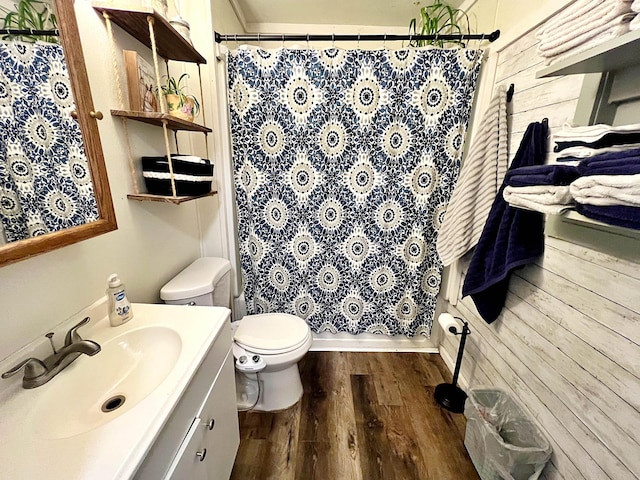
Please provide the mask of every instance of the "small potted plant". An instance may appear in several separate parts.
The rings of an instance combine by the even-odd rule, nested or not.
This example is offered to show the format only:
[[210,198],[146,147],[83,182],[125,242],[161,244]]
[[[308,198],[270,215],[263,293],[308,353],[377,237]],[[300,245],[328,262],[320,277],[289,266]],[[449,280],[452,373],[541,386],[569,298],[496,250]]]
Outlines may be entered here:
[[190,76],[184,72],[177,81],[174,77],[167,77],[166,83],[160,87],[166,100],[169,114],[185,120],[194,121],[194,116],[198,114],[200,110],[200,105],[196,97],[185,93],[186,85],[181,85],[184,80]]
[[[13,4],[14,11],[0,5],[0,13],[6,15],[1,19],[1,30],[5,31],[9,29],[22,30],[55,30],[58,28],[56,15],[52,12],[48,1],[34,0],[21,0]],[[40,40],[50,43],[59,43],[58,37],[52,36],[15,35],[6,34],[2,36],[2,40],[17,40],[32,43]],[[1,2],[5,4],[9,2]]]
[[409,32],[412,35],[436,35],[436,38],[432,40],[413,40],[410,46],[419,47],[427,45],[432,45],[445,48],[445,44],[450,43],[458,44],[463,47],[466,45],[460,40],[451,40],[445,41],[437,39],[437,35],[458,34],[470,34],[470,27],[468,15],[464,10],[451,7],[445,1],[435,0],[433,4],[421,7],[420,12],[420,16],[418,19],[414,18],[410,21]]

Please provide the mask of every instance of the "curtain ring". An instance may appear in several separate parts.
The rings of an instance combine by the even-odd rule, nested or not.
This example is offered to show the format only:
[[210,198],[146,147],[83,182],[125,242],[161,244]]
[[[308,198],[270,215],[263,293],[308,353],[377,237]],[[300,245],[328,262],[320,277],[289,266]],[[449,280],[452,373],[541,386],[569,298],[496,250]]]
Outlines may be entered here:
[[362,34],[358,33],[357,42],[357,47],[359,51],[360,49],[360,39],[361,35]]
[[481,42],[485,40],[485,33],[482,33],[480,41],[481,41]]
[[285,46],[285,35],[283,34],[281,34],[282,42],[282,47],[284,50]]
[[385,49],[387,48],[386,44],[387,38],[387,34],[385,31],[383,41],[383,48]]
[[261,40],[260,33],[257,34],[258,42],[258,47],[261,48],[262,48],[261,44]]
[[240,47],[239,46],[237,38],[237,34],[234,34],[234,41],[236,44],[236,48]]
[[310,49],[310,35],[308,32],[306,36],[307,44],[307,48]]
[[34,32],[33,28],[31,28],[29,29],[30,35],[30,36],[34,36],[34,35],[33,31]]
[[332,48],[335,48],[335,33],[332,33]]

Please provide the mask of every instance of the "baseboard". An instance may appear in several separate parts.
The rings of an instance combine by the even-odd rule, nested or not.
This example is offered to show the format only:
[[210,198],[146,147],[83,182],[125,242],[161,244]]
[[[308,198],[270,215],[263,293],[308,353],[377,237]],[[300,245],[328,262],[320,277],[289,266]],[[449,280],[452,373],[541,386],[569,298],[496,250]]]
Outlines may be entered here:
[[330,334],[326,333],[318,334],[313,333],[313,343],[310,349],[312,351],[342,351],[365,352],[408,352],[439,353],[439,350],[433,339],[420,336],[411,338],[402,336],[394,337],[388,337],[381,335],[367,334],[353,335],[346,333]]

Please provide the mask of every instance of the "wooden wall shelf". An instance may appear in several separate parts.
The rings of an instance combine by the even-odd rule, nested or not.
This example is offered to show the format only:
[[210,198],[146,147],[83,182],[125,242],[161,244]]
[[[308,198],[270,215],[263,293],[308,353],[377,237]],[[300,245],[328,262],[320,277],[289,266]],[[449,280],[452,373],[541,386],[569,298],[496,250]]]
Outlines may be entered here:
[[93,2],[92,6],[98,13],[108,13],[112,21],[147,47],[151,48],[151,42],[147,17],[153,17],[157,51],[161,57],[172,60],[203,64],[207,63],[206,59],[183,37],[169,23],[164,17],[151,8],[140,7],[135,10],[128,10],[110,7],[103,2]]
[[179,197],[157,195],[140,193],[141,194],[128,194],[127,197],[128,199],[140,201],[148,201],[170,203],[178,205],[185,202],[214,195],[218,193],[217,190],[215,190],[203,195],[193,196],[177,196]]
[[157,126],[162,126],[166,123],[167,128],[174,131],[189,131],[205,133],[212,133],[211,129],[193,122],[187,121],[168,114],[163,114],[159,112],[143,112],[120,110],[111,109],[111,115],[126,118],[145,123]]

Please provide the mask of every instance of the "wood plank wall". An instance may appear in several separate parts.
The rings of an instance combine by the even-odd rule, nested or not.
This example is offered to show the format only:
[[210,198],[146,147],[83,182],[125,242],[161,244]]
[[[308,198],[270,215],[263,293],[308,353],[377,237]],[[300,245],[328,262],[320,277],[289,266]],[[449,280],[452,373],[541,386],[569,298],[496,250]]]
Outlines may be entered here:
[[[505,308],[500,318],[490,326],[479,317],[471,298],[458,299],[457,306],[447,305],[447,311],[469,321],[472,332],[467,344],[462,371],[463,384],[499,386],[507,390],[521,402],[545,432],[553,447],[553,456],[542,476],[547,479],[628,480],[640,478],[640,265],[561,240],[547,237],[544,257],[512,276]],[[498,54],[496,84],[516,84],[510,120],[510,157],[514,154],[528,123],[547,117],[553,130],[572,118],[582,81],[582,75],[535,80],[535,71],[543,66],[535,54],[535,35],[531,32]],[[450,364],[456,357],[458,341],[446,335],[441,346],[442,355]],[[462,260],[462,272],[466,271],[469,259]]]

